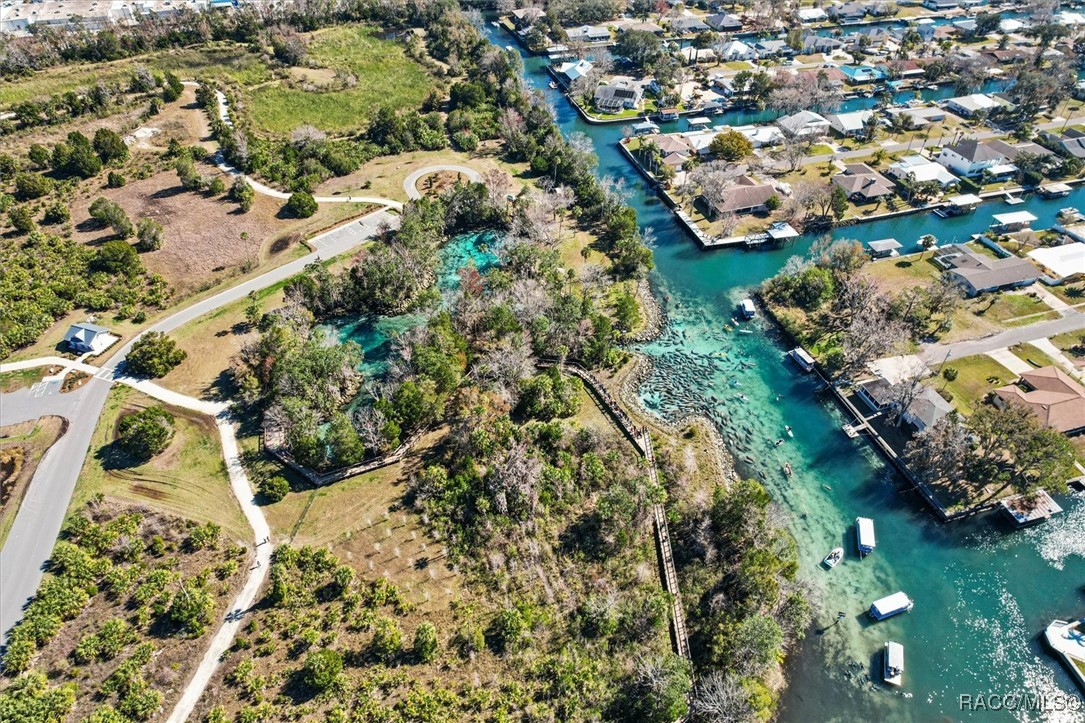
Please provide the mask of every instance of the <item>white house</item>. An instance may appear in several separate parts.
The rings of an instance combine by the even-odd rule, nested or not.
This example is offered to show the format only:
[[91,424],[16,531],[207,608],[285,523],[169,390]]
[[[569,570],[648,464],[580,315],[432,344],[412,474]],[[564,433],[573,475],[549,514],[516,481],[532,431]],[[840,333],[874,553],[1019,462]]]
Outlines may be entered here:
[[947,109],[958,115],[969,118],[980,112],[990,112],[996,109],[1007,108],[1012,108],[1012,104],[997,97],[985,94],[977,93],[948,99],[945,103]]
[[1007,163],[1005,155],[995,146],[981,141],[965,140],[953,146],[945,146],[936,158],[937,162],[958,176],[972,178],[980,176],[985,172],[995,175],[1013,175],[1017,168]]
[[825,135],[829,131],[830,123],[826,118],[812,111],[805,110],[776,119],[776,125],[784,131],[798,137],[805,137]]
[[888,166],[886,172],[889,176],[899,180],[909,180],[915,183],[922,183],[936,180],[943,189],[958,185],[960,180],[941,165],[918,155],[913,155],[904,158]]
[[827,20],[828,16],[823,8],[813,7],[804,7],[797,10],[797,16],[802,23],[813,23]]
[[782,142],[783,138],[782,134],[778,128],[771,126],[747,125],[746,126],[734,127],[733,130],[742,134],[750,140],[754,148],[758,148],[776,145]]
[[65,335],[64,340],[72,351],[81,354],[87,353],[98,354],[104,351],[119,338],[109,334],[106,328],[85,322],[83,323],[73,324]]
[[589,60],[582,59],[575,62],[566,62],[559,65],[554,69],[557,74],[563,76],[570,84],[580,78],[587,76],[593,70],[593,65]]
[[751,60],[756,59],[757,54],[753,47],[739,40],[733,40],[726,43],[717,50],[717,56],[720,61],[724,62],[742,60]]
[[832,130],[844,137],[855,137],[861,135],[867,122],[876,115],[873,110],[861,110],[852,112],[835,114],[827,114],[825,117],[828,121]]
[[611,37],[609,30],[607,28],[584,25],[577,28],[572,28],[566,29],[566,33],[570,41],[599,42],[605,42],[610,41]]

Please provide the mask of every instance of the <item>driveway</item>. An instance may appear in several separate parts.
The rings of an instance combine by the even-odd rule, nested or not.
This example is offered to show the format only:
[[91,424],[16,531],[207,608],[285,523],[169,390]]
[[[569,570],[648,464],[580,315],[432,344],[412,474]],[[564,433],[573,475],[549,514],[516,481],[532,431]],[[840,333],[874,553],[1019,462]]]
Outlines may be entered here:
[[[0,556],[0,636],[4,637],[21,618],[24,606],[35,593],[41,581],[43,566],[48,559],[64,522],[65,514],[112,382],[121,375],[125,357],[138,336],[127,343],[105,363],[98,374],[77,391],[62,395],[54,393],[35,396],[36,390],[21,390],[0,396],[0,425],[6,425],[53,413],[69,420],[69,431],[49,450],[36,470]],[[309,264],[345,253],[374,236],[383,224],[398,227],[399,217],[382,210],[338,227],[310,240],[316,251],[194,304],[148,327],[145,331],[169,332],[207,313],[245,297],[251,292],[268,287],[299,273]]]

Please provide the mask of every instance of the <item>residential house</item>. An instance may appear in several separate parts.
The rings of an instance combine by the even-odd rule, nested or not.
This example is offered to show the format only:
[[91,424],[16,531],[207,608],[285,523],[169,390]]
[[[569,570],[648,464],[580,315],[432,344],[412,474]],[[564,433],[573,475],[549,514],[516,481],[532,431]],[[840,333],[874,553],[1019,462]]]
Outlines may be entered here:
[[771,184],[760,183],[746,175],[738,178],[735,185],[730,187],[723,192],[722,197],[716,204],[709,203],[702,195],[701,200],[707,207],[710,218],[716,218],[722,214],[729,213],[739,214],[754,213],[767,211],[766,204],[771,197],[777,195],[776,190]]
[[723,44],[717,51],[717,55],[720,61],[724,62],[744,60],[755,60],[758,56],[757,52],[753,47],[742,41],[738,40],[732,40]]
[[596,109],[609,113],[616,113],[629,109],[639,108],[643,100],[643,90],[639,84],[627,81],[620,81],[616,83],[597,86],[594,95],[594,105]]
[[1080,131],[1073,128],[1068,128],[1060,134],[1056,132],[1041,132],[1041,137],[1045,143],[1062,155],[1085,160],[1085,132]]
[[954,406],[943,398],[934,388],[923,385],[902,415],[902,422],[911,425],[916,432],[921,432],[931,427],[944,417],[954,411]]
[[710,29],[708,25],[701,19],[697,17],[680,17],[671,21],[669,26],[671,33],[678,36],[696,34]]
[[982,52],[982,54],[987,56],[999,64],[1016,64],[1025,62],[1031,59],[1031,55],[1022,49],[995,49]]
[[98,354],[104,351],[118,339],[114,336],[109,334],[106,328],[90,323],[84,322],[71,325],[65,336],[64,340],[71,351],[80,354],[90,353]]
[[802,45],[801,52],[805,54],[826,53],[830,54],[844,47],[844,43],[840,39],[827,36],[823,36],[813,32],[808,32],[802,38]]
[[856,203],[866,203],[882,199],[895,193],[893,183],[865,163],[855,163],[845,165],[845,171],[832,177],[833,184],[844,189],[849,199]]
[[587,60],[582,59],[574,62],[568,62],[562,63],[554,68],[555,73],[567,84],[571,84],[575,81],[590,74],[593,69],[593,64]]
[[825,117],[828,121],[832,130],[841,136],[847,138],[862,136],[867,123],[876,116],[874,110],[862,110],[845,113],[826,114]]
[[841,4],[830,6],[827,11],[828,15],[839,24],[845,24],[861,22],[867,14],[868,10],[867,4],[858,2],[847,2]]
[[569,41],[579,41],[591,43],[608,42],[612,39],[608,28],[584,25],[576,28],[567,28],[566,31]]
[[902,78],[914,78],[925,75],[925,67],[916,61],[909,59],[898,59],[889,63],[878,66],[886,72],[887,77]]
[[545,16],[545,12],[540,8],[536,7],[529,7],[515,9],[510,12],[515,26],[519,29],[530,27],[540,18]]
[[1047,157],[1054,162],[1054,155],[1051,151],[1036,143],[1028,142],[1012,144],[1000,139],[993,139],[985,142],[992,148],[1001,153],[1006,160],[1011,162],[1016,161],[1021,154],[1026,154]]
[[815,137],[827,134],[830,127],[829,121],[824,117],[811,111],[803,110],[788,116],[778,118],[774,123],[784,132],[797,137]]
[[639,22],[623,26],[619,30],[620,32],[639,31],[652,33],[653,35],[660,36],[664,34],[664,28],[655,23],[649,22]]
[[733,14],[718,13],[709,16],[704,19],[705,23],[713,29],[719,32],[738,32],[742,30],[743,26],[742,20],[737,16]]
[[779,129],[773,126],[749,125],[732,128],[737,132],[741,133],[749,139],[755,148],[759,148],[776,145],[782,142],[783,136]]
[[1085,243],[1078,241],[1072,241],[1061,245],[1041,247],[1028,252],[1028,257],[1040,265],[1051,278],[1059,280],[1064,283],[1077,281],[1085,277]]
[[952,279],[961,285],[969,297],[997,290],[1027,286],[1035,282],[1040,276],[1039,270],[1027,260],[1014,256],[996,259],[976,252],[962,244],[950,244],[937,249],[933,260],[939,267],[943,268]]
[[978,93],[947,99],[944,106],[953,113],[966,118],[971,118],[978,113],[989,113],[999,110],[1014,108],[1012,104],[996,96]]
[[1017,168],[1008,162],[1002,149],[987,141],[965,140],[953,145],[944,147],[935,160],[956,175],[975,179],[986,173],[992,178],[1008,177],[1016,174]]
[[780,56],[789,56],[793,55],[795,51],[787,44],[786,40],[776,39],[771,39],[767,40],[759,40],[755,42],[753,47],[757,53],[759,58],[770,58]]
[[847,65],[840,68],[841,72],[846,76],[846,82],[853,85],[871,84],[885,79],[887,75],[886,71],[881,67],[860,65],[856,66]]
[[928,9],[940,12],[954,9],[960,7],[962,1],[958,0],[923,0],[922,6]]
[[821,22],[828,20],[828,15],[823,8],[816,7],[802,7],[797,10],[797,15],[800,21],[805,24]]
[[916,129],[924,127],[932,123],[945,121],[946,113],[942,108],[936,106],[914,108],[908,107],[887,109],[887,113],[895,116],[900,115],[908,118],[912,129]]
[[1023,373],[1017,383],[994,390],[994,404],[1003,407],[1012,404],[1019,404],[1031,410],[1042,424],[1069,436],[1085,433],[1085,387],[1057,367],[1048,366]]
[[806,82],[811,84],[820,83],[827,83],[830,87],[841,88],[846,80],[846,75],[836,67],[820,68],[799,71],[795,74]]
[[924,183],[936,181],[944,190],[959,185],[959,179],[948,171],[945,166],[918,155],[912,155],[904,158],[887,167],[887,175],[900,181],[907,181],[913,183]]
[[864,401],[873,412],[886,412],[893,408],[898,396],[893,384],[879,375],[871,380],[862,382],[857,385],[857,396]]

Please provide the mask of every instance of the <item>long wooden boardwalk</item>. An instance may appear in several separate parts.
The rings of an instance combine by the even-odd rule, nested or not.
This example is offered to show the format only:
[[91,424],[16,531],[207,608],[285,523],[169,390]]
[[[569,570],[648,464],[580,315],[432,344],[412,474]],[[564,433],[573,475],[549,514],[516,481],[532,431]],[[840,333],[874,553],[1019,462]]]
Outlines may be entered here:
[[[589,371],[572,362],[564,362],[560,367],[562,371],[574,375],[582,381],[601,407],[612,419],[646,461],[649,477],[653,485],[660,485],[651,436],[646,428],[637,427],[599,380]],[[671,625],[676,653],[690,660],[690,651],[684,616],[684,608],[678,582],[665,510],[663,504],[654,504],[652,508],[653,524],[656,538],[663,589],[673,596]]]

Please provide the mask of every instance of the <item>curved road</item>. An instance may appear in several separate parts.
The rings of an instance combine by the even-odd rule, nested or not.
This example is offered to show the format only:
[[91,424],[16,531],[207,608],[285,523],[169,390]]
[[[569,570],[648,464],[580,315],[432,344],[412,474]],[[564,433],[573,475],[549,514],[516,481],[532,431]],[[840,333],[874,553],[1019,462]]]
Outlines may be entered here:
[[[31,389],[0,395],[0,425],[6,425],[48,414],[56,414],[69,420],[69,431],[49,450],[36,470],[0,555],[0,635],[5,637],[13,625],[21,619],[24,606],[35,593],[42,577],[42,568],[50,555],[60,530],[97,422],[113,381],[124,381],[153,391],[156,384],[128,379],[120,372],[125,358],[137,336],[128,342],[96,372],[93,378],[78,391],[59,396],[59,380],[36,385]],[[211,311],[243,298],[250,292],[266,288],[301,272],[307,264],[347,252],[375,235],[383,222],[395,227],[400,219],[383,209],[312,238],[309,242],[315,249],[312,253],[180,310],[143,330],[169,332]],[[0,372],[20,368],[20,363],[0,365]]]
[[408,175],[404,182],[403,187],[408,198],[414,200],[422,198],[422,194],[417,188],[417,184],[420,179],[434,173],[445,171],[458,173],[464,175],[472,182],[478,182],[481,177],[478,171],[467,166],[448,164],[441,164],[423,168]]

